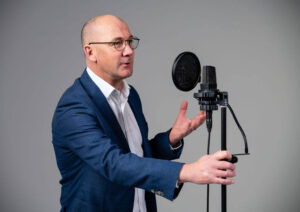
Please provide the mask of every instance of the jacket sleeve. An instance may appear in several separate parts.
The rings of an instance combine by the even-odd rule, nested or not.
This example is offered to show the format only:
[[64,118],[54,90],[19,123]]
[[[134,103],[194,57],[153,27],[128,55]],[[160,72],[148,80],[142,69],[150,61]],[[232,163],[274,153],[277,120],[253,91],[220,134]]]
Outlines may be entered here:
[[172,149],[169,142],[169,136],[171,129],[166,132],[160,133],[158,134],[151,140],[150,141],[151,148],[153,153],[153,157],[163,159],[169,160],[178,159],[180,156],[181,155],[184,144],[184,143],[183,139],[181,142],[182,144],[180,148],[173,150]]
[[[81,161],[89,166],[99,174],[111,181],[125,186],[138,187],[151,192],[157,193],[166,198],[172,201],[178,194],[178,189],[175,188],[179,173],[183,164],[178,162],[151,158],[143,158],[124,150],[120,148],[117,141],[113,140],[114,138],[105,134],[103,129],[97,120],[96,116],[91,109],[79,101],[74,103],[65,105],[57,108],[53,121],[53,143],[68,149],[79,157]],[[157,139],[160,140],[159,136]]]

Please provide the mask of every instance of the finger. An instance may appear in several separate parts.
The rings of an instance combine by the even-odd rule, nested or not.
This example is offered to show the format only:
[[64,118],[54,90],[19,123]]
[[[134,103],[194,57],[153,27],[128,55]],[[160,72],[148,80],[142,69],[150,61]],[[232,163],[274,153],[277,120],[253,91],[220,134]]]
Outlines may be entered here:
[[216,176],[219,177],[223,178],[227,178],[230,177],[228,178],[235,177],[236,176],[236,172],[227,170],[228,171],[224,171],[218,170],[220,171],[216,171]]
[[187,110],[188,103],[186,102],[188,101],[183,101],[180,107],[179,115],[182,116],[184,116],[184,118]]
[[222,160],[224,159],[231,160],[232,156],[231,153],[230,153],[227,151],[219,151],[215,153],[214,152],[214,157],[218,160]]
[[232,179],[226,179],[220,178],[216,178],[214,182],[215,184],[219,184],[226,185],[234,184],[234,180]]
[[192,125],[193,130],[195,130],[197,128],[205,121],[206,117],[206,113],[204,111],[200,111],[198,115],[191,120],[192,122],[191,127]]
[[216,164],[216,168],[222,170],[228,170],[226,169],[234,171],[235,169],[235,165],[229,162],[225,161],[220,161]]
[[206,111],[200,110],[199,115],[204,116],[205,119],[206,117]]

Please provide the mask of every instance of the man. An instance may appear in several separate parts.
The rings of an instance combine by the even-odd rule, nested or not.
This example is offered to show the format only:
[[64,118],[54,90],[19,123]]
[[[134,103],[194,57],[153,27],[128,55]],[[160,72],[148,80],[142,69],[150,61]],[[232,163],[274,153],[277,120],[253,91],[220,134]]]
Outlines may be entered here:
[[139,40],[132,35],[126,23],[119,18],[111,15],[106,15],[93,18],[84,24],[82,31],[82,44],[85,55],[87,68],[79,79],[64,93],[59,102],[54,115],[52,124],[53,142],[58,166],[62,176],[61,211],[116,211],[129,212],[136,211],[147,212],[157,211],[154,193],[171,200],[176,198],[184,182],[191,182],[199,184],[213,183],[232,184],[233,180],[223,178],[235,176],[234,165],[221,159],[231,159],[230,152],[220,151],[212,155],[204,156],[194,163],[186,164],[169,161],[179,157],[183,147],[183,138],[202,124],[205,120],[205,112],[201,112],[191,120],[186,118],[187,103],[183,102],[178,116],[171,130],[156,135],[152,140],[148,140],[148,127],[142,111],[142,107],[139,96],[134,88],[128,85],[124,79],[130,77],[133,72],[134,52]]

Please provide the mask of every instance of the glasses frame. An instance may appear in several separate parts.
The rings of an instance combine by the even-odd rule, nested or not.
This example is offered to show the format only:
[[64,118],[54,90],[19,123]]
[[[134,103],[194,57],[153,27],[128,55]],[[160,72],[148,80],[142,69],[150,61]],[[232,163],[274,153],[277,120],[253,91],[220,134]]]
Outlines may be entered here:
[[[114,41],[108,42],[89,42],[88,45],[97,44],[106,44],[113,45],[116,50],[119,51],[123,51],[125,49],[126,45],[126,42],[128,46],[133,49],[136,49],[138,46],[140,39],[136,37],[133,37],[127,40]],[[136,47],[134,47],[130,45],[129,44],[130,41],[134,41],[133,40],[137,41],[137,43]],[[121,41],[123,44],[121,49],[120,50],[117,46]]]

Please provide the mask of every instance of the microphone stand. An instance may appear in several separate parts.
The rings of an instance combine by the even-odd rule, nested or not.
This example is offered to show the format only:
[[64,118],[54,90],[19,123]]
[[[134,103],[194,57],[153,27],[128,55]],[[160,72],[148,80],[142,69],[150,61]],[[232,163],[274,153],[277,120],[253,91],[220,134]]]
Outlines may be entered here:
[[[208,111],[211,115],[213,110],[217,110],[219,104],[221,107],[221,150],[227,150],[227,142],[226,137],[227,125],[226,127],[227,121],[227,116],[226,118],[227,113],[228,97],[228,93],[226,92],[221,92],[218,89],[214,90],[199,90],[199,92],[198,93],[194,93],[194,98],[198,99],[200,107],[200,110],[204,110]],[[227,210],[227,186],[225,185],[221,185],[221,210],[222,212],[226,212]],[[212,124],[212,120],[211,117],[209,123],[207,126],[209,131],[211,130]]]
[[[194,93],[194,98],[197,99],[200,106],[200,110],[206,111],[206,122],[208,133],[208,147],[207,154],[209,154],[210,139],[210,135],[212,127],[212,113],[214,110],[218,110],[218,104],[221,108],[221,150],[227,150],[226,139],[226,111],[228,107],[233,117],[235,122],[239,129],[243,137],[245,145],[245,153],[232,154],[232,159],[228,162],[235,163],[238,161],[237,155],[249,155],[248,148],[247,140],[246,136],[235,115],[231,107],[228,103],[228,92],[220,92],[217,88],[216,74],[214,66],[204,66],[202,72],[201,69],[200,62],[195,54],[191,52],[182,52],[175,60],[172,69],[172,78],[175,85],[179,90],[186,91],[191,91],[200,81],[200,90],[198,90],[198,93]],[[227,212],[227,189],[226,185],[221,185],[221,200],[222,212]],[[207,186],[207,211],[209,211],[209,183]],[[200,73],[202,73],[202,77],[200,77]]]
[[[222,106],[221,109],[221,150],[227,150],[226,132],[226,122],[227,124],[226,115],[226,106]],[[222,212],[226,212],[227,210],[227,186],[225,185],[221,185],[221,210]]]
[[[223,97],[221,103],[220,101],[221,109],[221,150],[227,150],[227,110],[228,98],[228,94],[224,92],[223,93]],[[221,210],[222,212],[226,212],[227,210],[227,186],[225,185],[221,185]]]

